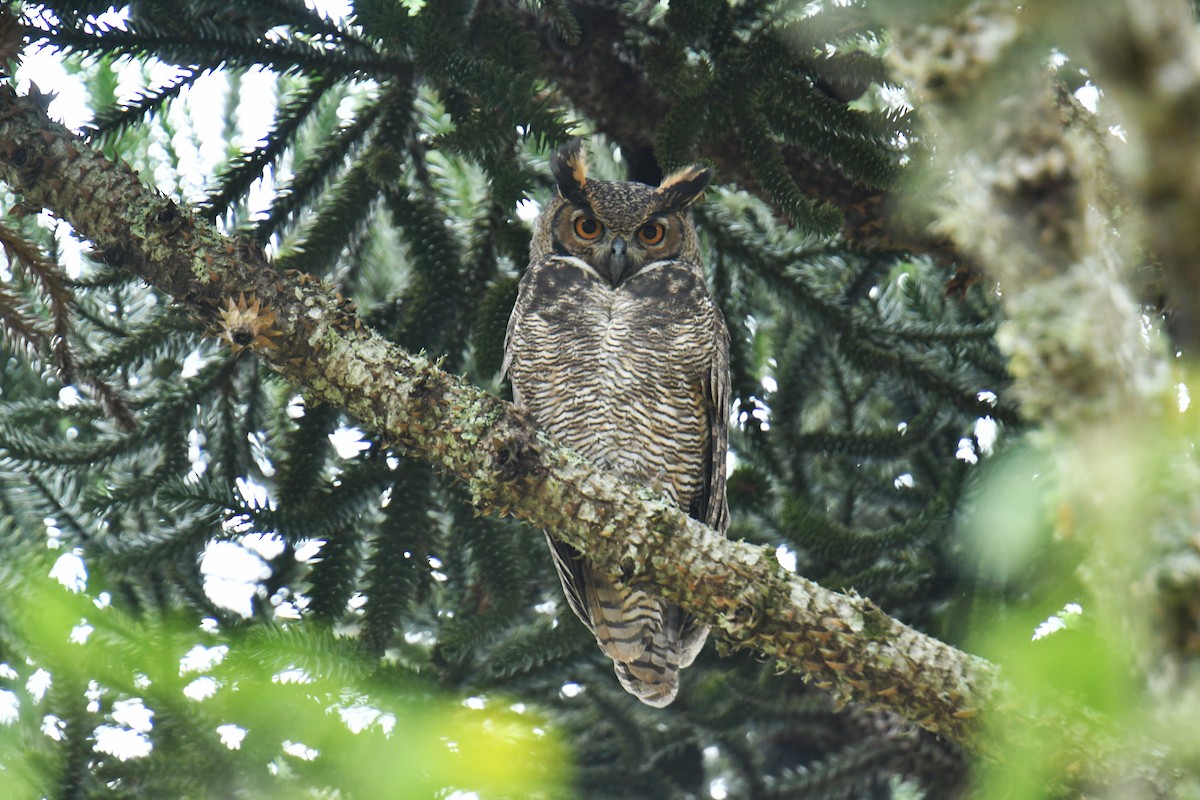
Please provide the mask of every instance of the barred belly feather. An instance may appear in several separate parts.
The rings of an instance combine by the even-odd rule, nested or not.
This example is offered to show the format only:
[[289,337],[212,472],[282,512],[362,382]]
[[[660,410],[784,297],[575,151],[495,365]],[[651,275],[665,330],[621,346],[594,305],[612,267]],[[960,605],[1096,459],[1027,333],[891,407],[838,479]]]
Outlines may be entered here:
[[[682,309],[674,300],[694,293],[620,293],[592,278],[586,268],[561,258],[531,269],[527,284],[553,290],[527,295],[520,320],[511,331],[509,370],[516,398],[550,436],[590,459],[650,485],[685,510],[695,509],[709,489],[707,471],[712,469],[712,410],[707,407],[713,355],[724,332],[716,307],[707,302],[698,320],[695,306]],[[704,643],[708,630],[677,608],[644,591],[598,571],[576,553],[547,536],[571,608],[592,631],[604,653],[614,661],[617,675],[625,689],[650,705],[664,706],[676,697],[679,668],[689,665]],[[698,277],[681,265],[664,264],[647,271],[643,278],[695,290]]]

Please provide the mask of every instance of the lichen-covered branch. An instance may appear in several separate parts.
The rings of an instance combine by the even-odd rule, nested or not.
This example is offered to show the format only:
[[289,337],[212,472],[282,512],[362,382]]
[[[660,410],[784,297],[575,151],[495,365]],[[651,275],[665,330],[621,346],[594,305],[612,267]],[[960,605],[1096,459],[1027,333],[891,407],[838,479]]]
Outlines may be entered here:
[[644,581],[710,624],[730,646],[754,650],[810,677],[841,700],[890,708],[929,730],[968,745],[977,745],[978,712],[992,700],[999,681],[994,667],[900,623],[860,596],[832,592],[782,569],[771,550],[724,539],[648,491],[601,470],[540,436],[519,410],[387,342],[358,324],[350,303],[305,276],[277,273],[254,243],[223,236],[171,200],[144,186],[128,167],[108,161],[47,117],[37,97],[20,97],[8,86],[0,87],[0,178],[30,205],[43,206],[71,223],[107,263],[127,269],[170,295],[200,318],[211,332],[258,353],[287,378],[306,388],[314,400],[342,408],[407,452],[466,482],[480,511],[512,515],[546,529],[628,579]]
[[1200,226],[1200,149],[1196,145],[1196,121],[1200,113],[1200,39],[1193,4],[1182,0],[1125,0],[1118,2],[1097,35],[1086,40],[1097,76],[1123,116],[1123,127],[1129,136],[1128,153],[1114,161],[1118,177],[1138,202],[1148,246],[1163,268],[1174,337],[1192,360],[1200,348]]
[[[1181,209],[1195,209],[1195,156],[1170,155],[1195,150],[1194,136],[1180,134],[1149,146],[1166,150],[1147,162],[1145,194],[1118,194],[1113,187],[1114,164],[1134,155],[1091,113],[1045,66],[1047,29],[1062,34],[1055,42],[1075,57],[1093,52],[1100,63],[1136,61],[1152,73],[1174,59],[1171,86],[1195,97],[1200,75],[1195,26],[1182,24],[1181,3],[1068,3],[1028,6],[985,0],[920,23],[896,21],[890,64],[921,109],[923,135],[936,155],[924,183],[937,228],[997,280],[1006,318],[996,336],[1015,380],[1009,391],[1029,419],[1041,423],[1031,442],[1045,456],[1040,477],[1051,484],[1054,540],[1071,543],[1079,555],[1072,578],[1085,588],[1080,599],[1118,672],[1136,675],[1149,696],[1113,709],[1148,719],[1174,718],[1180,705],[1194,714],[1195,658],[1196,615],[1195,500],[1200,484],[1172,390],[1166,348],[1130,289],[1132,265],[1139,263],[1138,231],[1129,218],[1160,216],[1159,200],[1173,211],[1150,226],[1150,243],[1179,261],[1181,285],[1191,281],[1197,255],[1194,219]],[[1116,761],[1093,757],[1079,765],[1080,782],[1106,774],[1138,775],[1154,786],[1170,786],[1169,740],[1117,739],[1105,731],[1091,748],[1116,754]],[[1194,127],[1195,116],[1147,89],[1135,104],[1152,134],[1164,126],[1163,113]],[[1174,7],[1171,32],[1145,36],[1164,25],[1148,8]],[[1132,780],[1122,797],[1174,796],[1156,789],[1132,789]],[[1115,81],[1125,93],[1140,80],[1127,74]],[[1149,56],[1164,38],[1172,39],[1165,57]],[[1014,727],[1013,739],[1028,735]]]
[[1144,407],[1149,393],[1160,387],[1158,354],[1146,348],[1139,308],[1127,283],[1130,244],[1119,235],[1107,153],[1096,118],[1059,87],[1035,55],[1022,50],[1032,22],[1009,2],[978,2],[941,22],[897,27],[891,63],[921,109],[925,135],[936,141],[937,155],[928,184],[936,188],[920,199],[933,211],[934,229],[954,241],[961,252],[977,260],[1001,287],[1006,319],[997,335],[1015,381],[1011,391],[1029,418],[1075,428],[1102,417]]

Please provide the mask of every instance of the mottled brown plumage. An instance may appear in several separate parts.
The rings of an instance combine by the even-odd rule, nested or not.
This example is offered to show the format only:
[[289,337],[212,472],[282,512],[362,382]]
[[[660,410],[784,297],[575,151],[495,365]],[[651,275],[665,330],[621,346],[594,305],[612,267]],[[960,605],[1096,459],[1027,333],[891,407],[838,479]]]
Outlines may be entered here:
[[[666,177],[659,186],[589,180],[581,146],[575,141],[551,160],[559,192],[538,217],[531,256],[508,327],[504,368],[512,382],[514,397],[552,437],[583,455],[660,491],[693,517],[723,532],[728,524],[725,485],[728,413],[728,336],[723,317],[708,292],[689,207],[711,179],[707,169],[691,166]],[[546,535],[570,607],[596,637],[625,688],[648,705],[663,706],[675,699],[679,669],[692,663],[709,630],[679,608],[594,567],[570,547]]]

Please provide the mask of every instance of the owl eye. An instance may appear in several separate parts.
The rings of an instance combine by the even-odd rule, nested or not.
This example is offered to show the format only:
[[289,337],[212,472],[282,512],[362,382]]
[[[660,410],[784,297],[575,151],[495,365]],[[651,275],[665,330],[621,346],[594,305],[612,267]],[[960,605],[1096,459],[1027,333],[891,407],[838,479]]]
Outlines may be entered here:
[[603,226],[599,221],[592,217],[582,216],[575,220],[574,227],[575,232],[581,239],[588,240],[593,240],[597,238],[603,230]]
[[665,226],[659,223],[647,223],[638,230],[638,237],[645,245],[656,245],[662,242],[665,234]]

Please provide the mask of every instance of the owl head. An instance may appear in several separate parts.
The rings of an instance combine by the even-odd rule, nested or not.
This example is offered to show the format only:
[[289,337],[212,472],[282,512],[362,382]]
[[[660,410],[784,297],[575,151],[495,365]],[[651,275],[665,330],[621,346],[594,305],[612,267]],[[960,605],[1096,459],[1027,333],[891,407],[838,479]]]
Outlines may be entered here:
[[550,255],[577,257],[589,264],[614,287],[636,274],[647,264],[667,260],[686,261],[699,264],[699,252],[689,206],[699,199],[712,176],[711,170],[698,164],[668,174],[656,188],[639,182],[599,181],[587,178],[587,161],[580,142],[577,138],[552,156],[551,165],[558,189],[558,195],[543,211],[539,218],[531,250],[531,261],[536,262]]

